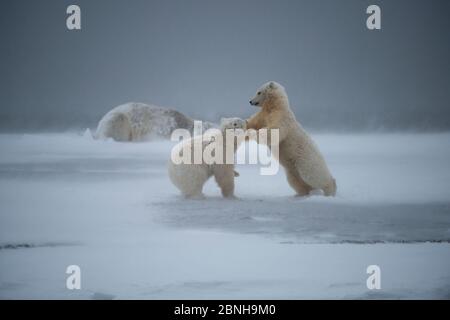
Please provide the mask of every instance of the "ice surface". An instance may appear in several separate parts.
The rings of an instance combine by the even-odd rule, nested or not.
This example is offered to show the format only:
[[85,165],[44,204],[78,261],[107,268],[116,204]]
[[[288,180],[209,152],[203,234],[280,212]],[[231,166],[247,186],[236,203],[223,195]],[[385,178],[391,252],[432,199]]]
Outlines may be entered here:
[[[173,144],[169,142],[125,143],[92,140],[89,134],[51,134],[0,135],[0,298],[69,298],[104,299],[127,298],[147,299],[172,298],[450,298],[450,133],[434,134],[312,135],[323,152],[338,185],[337,198],[318,196],[296,198],[287,183],[282,170],[275,176],[261,176],[257,165],[237,165],[236,192],[239,200],[224,200],[212,179],[205,187],[206,200],[184,200],[167,178],[166,165]],[[66,290],[66,266],[78,264],[82,271],[82,291]],[[382,272],[382,290],[371,291],[366,288],[366,267],[371,264],[380,265]]]

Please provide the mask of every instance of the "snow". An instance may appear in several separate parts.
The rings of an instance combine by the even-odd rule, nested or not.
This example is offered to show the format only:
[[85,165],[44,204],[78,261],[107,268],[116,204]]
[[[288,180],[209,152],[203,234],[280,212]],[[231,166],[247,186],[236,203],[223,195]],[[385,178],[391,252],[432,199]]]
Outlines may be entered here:
[[[0,298],[125,299],[200,299],[355,298],[450,298],[450,134],[314,134],[313,138],[323,152],[338,185],[337,198],[328,198],[318,195],[302,198],[294,197],[282,170],[275,176],[261,176],[257,165],[237,165],[236,192],[239,200],[224,200],[212,179],[205,186],[206,200],[184,200],[168,179],[166,165],[173,142],[120,143],[111,141],[93,141],[89,134],[62,133],[58,134],[0,134]],[[66,290],[66,267],[73,264],[81,266],[82,290]],[[382,290],[369,290],[366,286],[366,267],[372,264],[380,265]]]

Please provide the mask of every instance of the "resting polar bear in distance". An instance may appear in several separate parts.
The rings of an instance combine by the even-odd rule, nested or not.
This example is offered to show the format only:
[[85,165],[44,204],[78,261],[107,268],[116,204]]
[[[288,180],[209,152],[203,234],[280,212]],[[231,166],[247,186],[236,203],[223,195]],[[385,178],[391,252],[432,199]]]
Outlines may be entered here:
[[[165,108],[141,103],[128,103],[114,108],[107,113],[99,122],[94,138],[99,139],[104,139],[111,138],[117,141],[140,141],[151,140],[157,138],[169,139],[173,130],[180,128],[186,129],[193,133],[194,127],[194,120],[175,110]],[[202,122],[203,130],[213,127],[215,126],[208,122]]]
[[262,109],[248,120],[247,129],[253,129],[258,130],[263,128],[272,129],[279,129],[279,162],[285,169],[288,181],[291,187],[296,191],[299,196],[307,195],[312,189],[319,189],[323,190],[325,196],[335,196],[337,187],[335,179],[332,177],[324,159],[318,148],[308,134],[298,122],[290,108],[288,97],[282,85],[272,81],[263,85],[257,92],[254,98],[250,100],[250,104],[261,108]]

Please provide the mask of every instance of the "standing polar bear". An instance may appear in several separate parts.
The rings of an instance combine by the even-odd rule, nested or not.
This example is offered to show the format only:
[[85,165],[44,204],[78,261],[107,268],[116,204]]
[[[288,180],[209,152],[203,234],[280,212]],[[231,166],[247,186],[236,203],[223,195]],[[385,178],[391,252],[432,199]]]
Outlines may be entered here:
[[247,125],[247,129],[253,129],[258,130],[263,128],[270,129],[279,129],[279,162],[285,169],[288,182],[292,188],[296,191],[299,196],[307,195],[312,189],[319,189],[323,190],[325,196],[335,196],[337,187],[335,179],[332,177],[323,157],[318,148],[308,134],[297,121],[293,113],[290,108],[288,97],[282,85],[272,81],[263,85],[257,92],[254,98],[250,100],[250,104],[261,107],[261,111],[252,116],[248,121]]
[[[212,134],[206,133],[189,139],[185,139],[174,147],[168,166],[169,177],[172,182],[181,192],[186,198],[203,198],[203,186],[210,177],[214,176],[217,183],[221,189],[222,195],[226,198],[234,198],[234,177],[240,175],[234,169],[234,155],[241,142],[245,140],[246,121],[239,118],[221,118],[220,130],[211,128]],[[203,157],[198,165],[193,160],[196,145],[200,145],[200,150],[202,157],[206,149],[213,151],[211,154],[219,155],[219,150],[222,150],[222,156],[217,156],[216,161],[212,163],[207,163]],[[189,163],[174,163],[174,158],[184,157],[183,152],[190,152]],[[225,133],[229,129],[241,129],[241,138],[238,133],[233,131],[231,137]],[[226,162],[227,154],[231,148],[233,163]],[[227,144],[232,144],[228,149]]]

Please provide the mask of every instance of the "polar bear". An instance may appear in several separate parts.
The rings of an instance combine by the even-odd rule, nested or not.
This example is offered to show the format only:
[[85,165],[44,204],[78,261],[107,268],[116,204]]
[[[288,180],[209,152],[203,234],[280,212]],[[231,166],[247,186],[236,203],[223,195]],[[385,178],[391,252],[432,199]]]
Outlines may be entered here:
[[[172,157],[169,161],[168,170],[170,179],[186,198],[203,198],[203,186],[210,177],[214,176],[217,183],[221,189],[223,197],[228,198],[234,198],[234,178],[240,175],[234,171],[234,163],[230,164],[225,160],[227,142],[235,144],[230,147],[233,152],[232,157],[243,140],[246,128],[246,121],[239,118],[221,118],[220,130],[215,129],[204,134],[183,141],[176,145],[172,151],[172,155],[182,155],[184,149],[194,151],[196,142],[202,146],[201,152],[203,153],[206,147],[210,147],[222,148],[223,152],[223,157],[221,163],[216,163],[208,164],[203,160],[200,164],[188,163],[175,164]],[[232,136],[233,141],[228,141],[229,137],[226,133],[226,129],[242,129],[242,139],[239,139],[238,134]],[[219,134],[222,139],[217,139]]]
[[299,196],[308,195],[312,189],[319,189],[323,190],[325,196],[335,196],[337,187],[335,179],[332,176],[321,153],[311,138],[298,122],[290,108],[288,97],[284,88],[278,83],[272,81],[265,84],[258,90],[254,98],[250,100],[250,105],[261,107],[261,110],[250,118],[247,123],[247,129],[253,129],[258,130],[262,128],[273,129],[279,129],[279,162],[285,169],[288,182]]
[[[142,103],[127,103],[114,108],[107,113],[99,122],[94,138],[99,139],[104,139],[111,138],[117,141],[142,141],[151,140],[157,138],[169,139],[173,130],[180,128],[187,129],[192,133],[194,130],[194,120],[175,110]],[[204,131],[216,125],[207,122],[203,122],[202,124]]]

